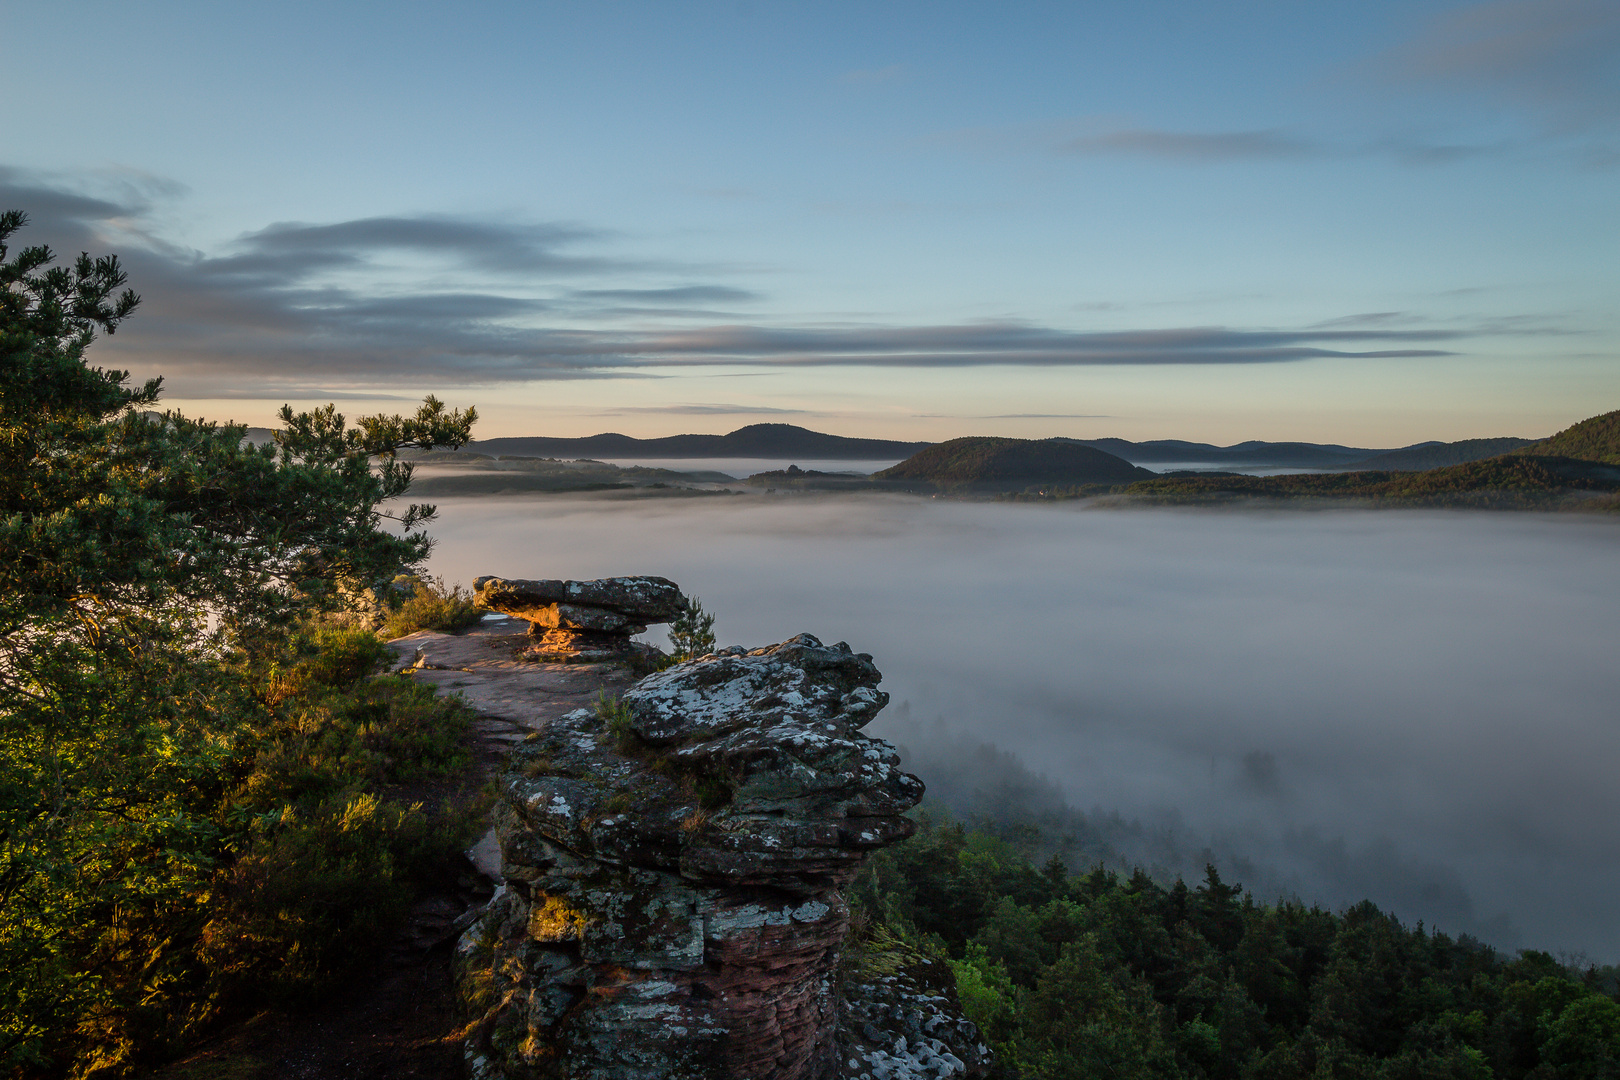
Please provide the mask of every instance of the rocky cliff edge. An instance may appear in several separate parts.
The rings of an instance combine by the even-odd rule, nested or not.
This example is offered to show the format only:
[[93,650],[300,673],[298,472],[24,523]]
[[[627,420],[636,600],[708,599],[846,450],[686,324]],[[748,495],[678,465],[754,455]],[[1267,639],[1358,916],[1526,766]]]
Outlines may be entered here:
[[711,1078],[715,1080],[885,1080],[986,1075],[990,1054],[960,1011],[947,965],[898,948],[881,956],[849,950],[850,914],[842,893],[870,851],[910,836],[914,826],[903,814],[922,797],[922,782],[900,770],[894,748],[860,732],[887,702],[870,656],[803,635],[769,648],[724,650],[647,677],[620,696],[555,719],[513,751],[496,815],[504,886],[457,947],[461,994],[475,1016],[467,1049],[470,1072],[480,1080]]

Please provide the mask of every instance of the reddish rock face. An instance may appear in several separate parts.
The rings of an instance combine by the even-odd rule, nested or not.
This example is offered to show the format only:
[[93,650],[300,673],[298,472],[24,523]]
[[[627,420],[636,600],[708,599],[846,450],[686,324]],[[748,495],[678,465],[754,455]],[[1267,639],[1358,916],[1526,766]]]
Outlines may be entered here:
[[975,1076],[988,1066],[988,1054],[945,990],[892,963],[868,981],[844,955],[850,916],[841,892],[870,850],[909,836],[914,826],[902,815],[922,797],[922,782],[900,771],[894,748],[859,731],[887,701],[871,658],[803,635],[767,649],[730,649],[645,678],[613,705],[567,714],[516,749],[504,781],[498,824],[506,886],[459,946],[463,991],[481,1020],[468,1047],[474,1074],[489,1077],[682,1077],[814,1080],[848,1075]]

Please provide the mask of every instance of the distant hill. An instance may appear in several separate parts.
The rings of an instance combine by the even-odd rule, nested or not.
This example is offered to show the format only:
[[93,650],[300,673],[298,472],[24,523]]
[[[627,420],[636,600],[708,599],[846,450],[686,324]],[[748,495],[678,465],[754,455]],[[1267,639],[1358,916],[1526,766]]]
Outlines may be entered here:
[[932,444],[927,443],[840,437],[786,424],[752,424],[723,435],[689,434],[642,440],[613,432],[580,438],[514,437],[474,440],[466,449],[490,455],[571,458],[734,458],[785,457],[806,460],[902,459]]
[[1225,447],[1181,440],[1154,440],[1138,442],[1115,438],[1090,440],[1065,440],[1092,447],[1134,463],[1195,463],[1212,465],[1263,466],[1283,468],[1340,468],[1349,463],[1385,452],[1380,450],[1314,443],[1249,441]]
[[1549,438],[1523,447],[1513,452],[1520,455],[1553,456],[1620,465],[1620,409],[1582,421]]
[[918,481],[936,484],[1010,487],[1039,484],[1120,484],[1156,475],[1100,449],[1068,440],[1028,440],[998,437],[965,437],[934,445],[922,450],[893,467],[874,474],[874,481]]
[[1132,485],[1121,493],[1133,501],[1163,504],[1209,504],[1244,499],[1275,500],[1339,500],[1387,505],[1513,509],[1561,509],[1620,510],[1620,467],[1571,458],[1510,454],[1421,472],[1377,471],[1348,471],[1274,476],[1164,477]]
[[1404,471],[1421,471],[1466,463],[1499,456],[1532,444],[1532,440],[1512,437],[1463,440],[1449,443],[1439,442],[1424,443],[1376,455],[1343,467],[1355,470]]

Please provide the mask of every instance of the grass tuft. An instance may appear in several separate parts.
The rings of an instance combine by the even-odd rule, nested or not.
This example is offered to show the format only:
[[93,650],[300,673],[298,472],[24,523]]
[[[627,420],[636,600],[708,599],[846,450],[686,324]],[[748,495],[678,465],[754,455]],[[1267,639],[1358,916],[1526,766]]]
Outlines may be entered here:
[[442,577],[426,579],[412,575],[402,575],[395,579],[391,593],[393,597],[379,633],[383,639],[394,639],[422,630],[452,632],[476,623],[486,612],[474,599],[472,593],[460,584],[447,585]]

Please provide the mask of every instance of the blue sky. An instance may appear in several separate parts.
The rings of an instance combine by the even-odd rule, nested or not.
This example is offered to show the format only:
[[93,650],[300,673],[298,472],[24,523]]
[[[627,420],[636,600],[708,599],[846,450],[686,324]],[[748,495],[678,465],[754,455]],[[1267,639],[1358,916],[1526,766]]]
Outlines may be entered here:
[[166,376],[170,404],[192,413],[264,424],[278,405],[338,401],[352,413],[403,408],[426,391],[481,409],[481,435],[712,432],[772,419],[845,434],[939,439],[964,434],[1303,439],[1385,447],[1430,438],[1544,434],[1620,404],[1620,5],[1608,0],[1511,0],[1491,3],[781,4],[41,4],[0,1],[0,200],[33,216],[22,242],[121,253],[145,302],[137,317],[97,348],[101,362]]

